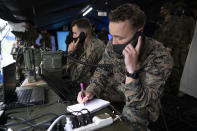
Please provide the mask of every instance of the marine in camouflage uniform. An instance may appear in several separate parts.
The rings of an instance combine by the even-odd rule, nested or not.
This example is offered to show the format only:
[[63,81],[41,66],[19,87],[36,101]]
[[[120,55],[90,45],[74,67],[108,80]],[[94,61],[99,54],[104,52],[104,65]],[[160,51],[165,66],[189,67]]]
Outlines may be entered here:
[[[89,85],[86,90],[86,95],[84,98],[88,97],[87,93],[93,93],[97,97],[108,100],[114,102],[124,101],[125,103],[122,113],[129,123],[133,130],[137,131],[140,130],[146,131],[149,121],[156,121],[159,116],[159,104],[162,93],[163,93],[164,85],[170,74],[173,64],[172,58],[166,48],[159,42],[148,37],[144,37],[142,45],[140,49],[140,53],[138,57],[138,61],[135,70],[139,71],[139,78],[133,78],[131,82],[127,82],[128,78],[126,74],[128,68],[126,62],[126,58],[125,51],[127,50],[131,43],[127,44],[127,45],[123,51],[124,57],[119,57],[119,54],[114,50],[115,48],[114,40],[108,43],[102,58],[99,64],[109,64],[112,66],[108,69],[103,69],[97,68],[91,80]],[[143,27],[145,23],[145,17],[144,12],[134,5],[130,4],[125,4],[112,11],[112,16],[110,13],[110,32],[114,39],[118,39],[112,27],[117,26],[124,24],[127,25],[128,20],[133,22],[129,23],[136,26],[133,27],[124,26],[130,29]],[[116,34],[122,34],[120,28],[115,28]],[[80,92],[78,95],[78,102],[81,99]],[[127,16],[119,17],[125,14],[131,17],[130,20]],[[139,47],[140,41],[135,48]],[[130,16],[131,11],[134,14]],[[134,16],[135,19],[132,19],[132,16]],[[121,35],[124,39],[125,36]],[[122,33],[126,35],[126,32]],[[124,44],[118,44],[121,45],[126,45]],[[139,37],[138,41],[141,39]],[[89,94],[89,98],[91,99]]]
[[175,43],[173,40],[174,38],[172,37],[174,33],[173,30],[172,30],[175,25],[176,17],[171,14],[172,6],[173,6],[172,3],[165,3],[161,8],[160,14],[163,18],[163,20],[160,24],[158,29],[154,32],[153,37],[154,38],[159,41],[165,44],[164,45],[164,46],[169,48],[172,49]]
[[193,37],[195,25],[195,21],[194,20],[191,16],[187,16],[183,13],[181,12],[185,12],[184,9],[184,3],[180,2],[179,2],[175,4],[175,14],[177,18],[176,19],[176,23],[175,27],[177,27],[174,29],[175,35],[173,36],[176,42],[176,46],[174,48],[174,59],[177,67],[180,68],[181,72],[182,72],[184,66],[188,51],[190,45]]
[[[101,58],[105,48],[105,44],[100,40],[92,36],[90,30],[90,32],[86,38],[88,37],[88,40],[83,43],[79,43],[78,42],[76,51],[74,51],[72,55],[73,57],[74,58],[78,60],[86,63],[95,65],[99,62]],[[90,84],[89,83],[90,78],[93,74],[96,68],[96,67],[91,66],[87,66],[76,62],[69,58],[67,60],[66,70],[70,76],[72,81],[82,82],[86,85]],[[84,21],[83,18],[82,21]]]
[[126,103],[122,112],[125,117],[132,123],[139,123],[144,126],[147,126],[149,120],[154,121],[158,119],[159,113],[159,100],[161,96],[163,91],[165,82],[169,76],[172,68],[172,58],[169,53],[166,49],[161,43],[150,38],[146,37],[144,45],[141,50],[142,54],[140,56],[139,61],[138,68],[142,70],[139,75],[140,77],[133,82],[128,84],[124,84],[125,82],[125,73],[126,71],[125,66],[124,59],[118,59],[116,54],[113,50],[111,41],[107,46],[104,54],[102,59],[99,64],[113,64],[112,70],[108,71],[98,68],[96,70],[93,77],[92,76],[90,84],[86,90],[90,91],[95,93],[97,97],[106,99],[106,100],[119,102],[120,101],[125,101]]
[[[176,23],[174,31],[174,40],[176,41],[176,45],[173,48],[172,53],[172,57],[173,55],[175,65],[174,70],[175,74],[175,78],[178,80],[174,81],[175,85],[174,87],[176,92],[179,90],[180,82],[183,70],[187,56],[189,49],[189,47],[191,43],[193,37],[195,25],[195,21],[194,20],[191,16],[187,16],[183,14],[181,15],[176,15],[177,19],[176,18]],[[182,93],[178,93],[178,95],[182,96]]]
[[[186,16],[182,14],[178,13],[180,15],[171,15],[171,14],[166,16],[165,20],[161,26],[161,28],[156,31],[154,37],[155,38],[159,41],[166,44],[165,45],[165,46],[171,49],[171,53],[174,59],[174,63],[175,63],[171,76],[167,83],[166,87],[169,92],[177,94],[179,87],[179,85],[183,69],[187,55],[188,51],[189,45],[191,42],[193,35],[195,23],[192,17]],[[169,10],[173,8],[168,4],[165,4]],[[174,6],[178,6],[181,4],[179,3]]]

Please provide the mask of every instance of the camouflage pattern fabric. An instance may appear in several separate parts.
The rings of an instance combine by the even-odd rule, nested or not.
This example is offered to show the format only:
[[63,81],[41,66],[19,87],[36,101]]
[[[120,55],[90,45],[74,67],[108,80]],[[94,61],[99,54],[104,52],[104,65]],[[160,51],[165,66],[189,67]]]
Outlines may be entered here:
[[118,59],[116,54],[113,50],[111,41],[109,42],[105,50],[105,52],[99,64],[112,64],[113,66],[109,71],[97,68],[91,80],[89,85],[86,90],[94,93],[97,97],[111,101],[125,101],[125,105],[123,109],[122,113],[131,124],[130,125],[136,130],[146,130],[150,120],[151,121],[157,121],[159,114],[159,101],[161,96],[163,92],[163,87],[166,81],[170,75],[173,65],[173,60],[166,48],[159,42],[145,36],[145,40],[142,47],[140,51],[141,53],[139,57],[139,61],[137,67],[142,70],[139,74],[139,78],[130,83],[125,84],[126,74],[125,76],[126,69],[124,59]]
[[173,56],[175,65],[173,69],[172,74],[166,85],[166,90],[172,93],[177,93],[179,88],[179,85],[182,73],[186,59],[188,51],[189,44],[190,44],[193,37],[195,22],[192,17],[186,16],[171,16],[162,24],[161,28],[156,31],[154,37],[159,41],[165,43],[165,46],[170,48],[172,49],[171,54]]
[[[91,37],[88,42],[84,45],[83,45],[80,43],[78,43],[78,45],[74,58],[75,58],[83,62],[85,62],[91,64],[98,64],[101,58],[105,48],[105,44],[100,40],[95,38],[96,37]],[[70,76],[72,81],[84,82],[85,85],[88,85],[89,83],[89,81],[94,72],[96,68],[94,67],[86,66],[82,64],[78,63],[75,62],[70,59],[67,59],[67,64],[66,69]]]
[[171,15],[169,16],[165,19],[166,20],[162,22],[161,27],[157,29],[154,33],[153,38],[154,38],[159,41],[163,43],[164,43],[164,44],[165,47],[174,48],[172,47],[176,45],[173,45],[176,43],[174,39],[174,31],[173,31],[176,21],[176,17]]

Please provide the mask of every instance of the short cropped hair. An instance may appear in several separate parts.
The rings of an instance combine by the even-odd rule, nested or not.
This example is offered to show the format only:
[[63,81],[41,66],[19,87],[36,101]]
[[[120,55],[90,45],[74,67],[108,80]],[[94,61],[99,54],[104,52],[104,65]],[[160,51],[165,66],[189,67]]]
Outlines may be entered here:
[[91,25],[90,21],[86,18],[81,18],[76,20],[75,20],[71,23],[71,27],[72,27],[76,25],[78,28],[91,30]]
[[124,4],[115,9],[110,12],[109,16],[109,20],[112,22],[118,22],[122,21],[129,20],[129,21],[132,26],[137,28],[144,27],[146,21],[146,17],[144,12],[139,8],[140,7],[134,4],[126,3],[128,4]]

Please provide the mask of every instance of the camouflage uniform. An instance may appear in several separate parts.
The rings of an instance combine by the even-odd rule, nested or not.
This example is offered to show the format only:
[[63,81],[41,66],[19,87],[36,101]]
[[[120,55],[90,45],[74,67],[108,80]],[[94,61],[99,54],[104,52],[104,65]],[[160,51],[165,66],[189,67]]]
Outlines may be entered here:
[[162,22],[164,23],[162,23],[160,28],[154,32],[153,38],[154,38],[159,41],[163,43],[164,43],[165,48],[166,47],[173,48],[173,46],[174,46],[176,42],[174,40],[174,33],[173,29],[176,23],[176,17],[171,15],[167,17],[165,21]]
[[178,17],[176,23],[177,27],[175,31],[176,32],[174,38],[176,41],[176,46],[174,48],[174,53],[175,51],[174,58],[174,59],[176,63],[178,66],[179,67],[180,67],[182,71],[183,69],[187,55],[188,51],[189,44],[190,44],[193,37],[194,30],[195,26],[195,22],[193,18],[188,16],[179,16],[181,17],[176,16]]
[[157,121],[159,114],[159,101],[163,91],[163,87],[165,83],[171,72],[172,66],[173,66],[173,62],[172,58],[166,48],[159,42],[145,36],[145,41],[140,51],[141,53],[139,57],[139,61],[137,67],[142,70],[139,74],[139,78],[130,83],[126,84],[125,83],[126,76],[125,75],[126,69],[124,59],[118,59],[116,54],[113,50],[111,41],[109,42],[105,50],[105,52],[99,64],[112,64],[112,68],[109,71],[97,68],[91,80],[89,85],[86,90],[95,93],[96,96],[110,101],[125,101],[126,103],[123,109],[123,114],[131,124],[130,125],[136,130],[144,130],[147,128],[149,121]]
[[171,92],[172,93],[177,93],[178,89],[179,89],[179,85],[183,69],[187,55],[188,51],[189,43],[190,45],[193,35],[195,23],[193,19],[191,17],[187,16],[172,16],[172,15],[164,22],[159,30],[155,32],[155,37],[157,40],[162,42],[165,43],[165,46],[171,48],[172,50],[172,57],[173,55],[175,65],[173,69],[172,74],[166,85],[167,91]]
[[[81,61],[91,64],[97,64],[100,60],[104,51],[105,47],[105,45],[101,40],[94,38],[96,37],[91,37],[88,42],[89,43],[84,44],[84,46],[80,43],[78,43],[78,45],[74,58],[75,58]],[[82,64],[77,63],[73,61],[70,59],[68,59],[66,69],[70,76],[72,81],[76,81],[83,82],[87,85],[89,84],[90,77],[92,76],[96,68],[94,67],[86,66]]]

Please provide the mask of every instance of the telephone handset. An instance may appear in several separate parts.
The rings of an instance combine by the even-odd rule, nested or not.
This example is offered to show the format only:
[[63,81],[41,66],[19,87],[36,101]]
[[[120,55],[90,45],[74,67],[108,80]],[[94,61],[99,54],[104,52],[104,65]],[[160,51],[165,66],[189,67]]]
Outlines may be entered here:
[[118,53],[117,54],[117,57],[120,58],[124,57],[123,56],[122,53],[125,48],[128,44],[133,44],[131,45],[135,48],[137,44],[138,40],[139,35],[140,36],[143,36],[144,38],[143,32],[136,32],[134,36],[126,43],[122,44],[113,44],[113,48],[114,52]]
[[86,36],[84,32],[81,32],[79,36],[76,38],[73,38],[73,33],[71,32],[69,32],[69,34],[66,39],[65,42],[68,46],[70,43],[74,41],[75,43],[78,39],[79,37],[79,40],[80,38],[79,43],[83,43],[85,40]]
[[129,40],[129,44],[132,40],[133,41],[132,44],[134,48],[136,47],[138,40],[139,36],[142,36],[142,40],[144,37],[144,35],[142,31],[138,31],[140,32],[136,32],[134,36],[130,42]]
[[79,43],[83,43],[85,40],[86,36],[84,32],[81,32],[77,38],[71,38],[73,39],[71,40],[76,42],[79,38]]

